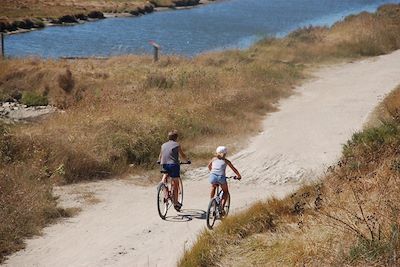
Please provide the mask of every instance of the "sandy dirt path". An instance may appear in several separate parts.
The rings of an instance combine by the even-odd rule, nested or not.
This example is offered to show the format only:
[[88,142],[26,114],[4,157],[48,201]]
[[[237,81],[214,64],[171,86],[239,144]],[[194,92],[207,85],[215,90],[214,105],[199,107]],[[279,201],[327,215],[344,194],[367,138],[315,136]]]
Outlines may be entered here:
[[[400,50],[391,54],[357,62],[326,67],[317,71],[314,78],[296,89],[296,94],[280,102],[280,111],[268,115],[263,124],[264,131],[253,137],[245,149],[232,157],[233,161],[243,173],[243,182],[231,182],[232,208],[237,211],[244,208],[254,201],[272,196],[283,196],[295,188],[301,181],[314,179],[329,165],[335,162],[340,155],[342,144],[348,140],[354,132],[361,129],[368,116],[381,99],[400,83]],[[197,234],[205,228],[204,214],[208,201],[208,191],[207,172],[203,169],[197,169],[189,172],[190,179],[185,181],[185,201],[182,213],[171,212],[166,221],[161,220],[157,214],[154,188],[136,186],[129,180],[111,180],[70,186],[61,188],[64,194],[82,190],[92,191],[101,202],[87,207],[77,216],[46,228],[43,235],[27,241],[27,248],[11,256],[5,265],[12,266],[174,266],[184,250],[192,244]]]

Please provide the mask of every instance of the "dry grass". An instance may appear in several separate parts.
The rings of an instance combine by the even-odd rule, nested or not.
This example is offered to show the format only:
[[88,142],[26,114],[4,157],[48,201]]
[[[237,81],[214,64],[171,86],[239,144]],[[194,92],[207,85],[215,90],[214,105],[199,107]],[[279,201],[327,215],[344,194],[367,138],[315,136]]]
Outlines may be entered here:
[[3,0],[0,9],[0,17],[7,18],[11,20],[26,18],[57,18],[66,15],[73,14],[86,14],[93,10],[113,13],[129,12],[137,7],[147,2],[143,0]]
[[[196,58],[165,57],[155,65],[149,57],[134,56],[116,57],[105,60],[44,60],[36,58],[0,61],[0,98],[7,99],[19,93],[30,92],[43,96],[51,103],[64,111],[38,122],[11,126],[1,125],[0,146],[0,167],[13,183],[29,183],[28,189],[33,191],[30,201],[25,202],[37,205],[36,219],[28,220],[23,219],[25,208],[17,205],[15,209],[5,209],[6,214],[14,212],[20,223],[2,242],[1,249],[8,253],[16,248],[13,242],[36,231],[25,229],[39,229],[47,220],[44,211],[50,206],[55,208],[50,192],[51,185],[101,178],[126,172],[130,163],[135,171],[154,167],[160,145],[165,139],[166,132],[172,128],[180,129],[184,148],[196,162],[207,156],[216,144],[230,140],[235,146],[235,139],[255,132],[263,115],[274,110],[275,103],[281,98],[290,95],[292,88],[304,78],[309,68],[322,63],[388,52],[400,46],[400,18],[397,11],[398,6],[382,7],[377,14],[364,14],[337,24],[331,29],[323,28],[309,28],[300,30],[283,39],[270,39],[262,41],[246,51],[229,51],[202,55]],[[275,228],[275,217],[263,217],[263,222],[255,227],[248,224],[244,221],[234,234],[241,237]],[[5,206],[13,207],[18,199],[6,197],[1,193],[0,202]],[[1,225],[2,229],[9,229],[11,221]],[[361,26],[365,29],[361,33],[352,30]],[[218,250],[215,255],[222,255],[224,250]],[[206,256],[200,256],[208,263]],[[367,44],[371,47],[365,50]]]
[[[192,250],[186,252],[180,263],[181,266],[332,266],[398,266],[400,262],[397,256],[400,250],[399,230],[400,226],[399,214],[400,210],[400,163],[399,158],[400,132],[400,86],[388,96],[379,107],[381,120],[379,125],[356,134],[344,147],[342,159],[336,166],[332,166],[321,184],[305,186],[291,196],[283,200],[257,204],[248,211],[230,218],[212,233],[206,232],[201,235]],[[257,216],[270,218],[270,227],[242,235],[226,230],[239,228],[252,229],[261,221],[253,219]]]

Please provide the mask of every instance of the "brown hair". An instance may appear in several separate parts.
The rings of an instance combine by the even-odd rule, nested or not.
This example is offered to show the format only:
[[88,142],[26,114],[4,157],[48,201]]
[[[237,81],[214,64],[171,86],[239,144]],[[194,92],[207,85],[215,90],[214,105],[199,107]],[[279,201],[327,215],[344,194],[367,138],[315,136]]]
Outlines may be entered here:
[[168,135],[168,139],[171,140],[176,141],[178,137],[178,132],[177,130],[173,130],[169,132]]

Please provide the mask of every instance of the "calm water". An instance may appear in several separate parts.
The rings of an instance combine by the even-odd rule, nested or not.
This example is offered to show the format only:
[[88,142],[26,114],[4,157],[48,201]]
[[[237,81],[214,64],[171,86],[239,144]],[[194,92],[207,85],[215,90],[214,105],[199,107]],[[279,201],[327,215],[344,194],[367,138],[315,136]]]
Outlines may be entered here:
[[45,57],[78,56],[103,56],[133,53],[138,54],[151,52],[151,48],[148,43],[151,39],[157,42],[162,46],[162,54],[180,54],[192,56],[205,51],[229,48],[246,48],[260,38],[267,36],[281,36],[301,26],[316,25],[329,25],[349,14],[364,11],[374,11],[379,5],[390,2],[400,3],[400,0],[270,0],[227,0],[218,3],[186,10],[157,12],[141,17],[118,18],[108,19],[82,25],[49,27],[41,30],[6,37],[6,54],[10,56],[18,56],[37,55]]

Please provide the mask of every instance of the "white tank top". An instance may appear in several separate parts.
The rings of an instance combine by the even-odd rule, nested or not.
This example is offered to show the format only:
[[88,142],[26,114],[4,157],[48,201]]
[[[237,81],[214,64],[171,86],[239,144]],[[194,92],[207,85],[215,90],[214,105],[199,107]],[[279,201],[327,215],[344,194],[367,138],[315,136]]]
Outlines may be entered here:
[[225,160],[221,159],[216,159],[212,162],[212,166],[211,173],[218,175],[225,176],[226,168],[227,164],[226,164]]

